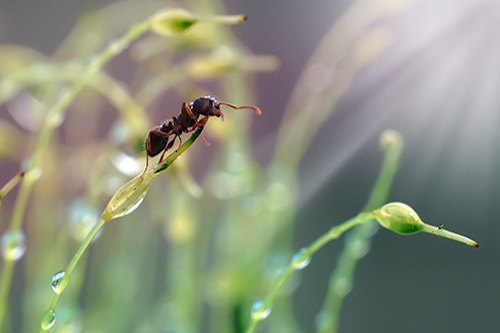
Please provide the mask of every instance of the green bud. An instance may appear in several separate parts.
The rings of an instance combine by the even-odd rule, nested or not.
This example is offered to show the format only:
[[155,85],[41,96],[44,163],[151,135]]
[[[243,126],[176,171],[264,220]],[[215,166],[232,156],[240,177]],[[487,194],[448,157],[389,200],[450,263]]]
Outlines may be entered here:
[[170,9],[159,12],[150,19],[150,26],[152,31],[160,35],[169,36],[183,32],[199,22],[207,22],[219,24],[237,24],[243,22],[248,18],[244,15],[226,15],[202,17],[196,16],[187,10],[181,9]]
[[170,9],[161,12],[153,16],[150,21],[151,30],[159,35],[168,36],[175,34],[180,33],[188,29],[193,25],[198,22],[198,19],[193,16],[190,12],[182,9]]
[[405,204],[396,202],[387,204],[374,212],[375,217],[380,224],[384,227],[400,234],[404,234],[406,235],[415,233],[424,230],[424,225],[423,223],[417,214],[412,208]]
[[474,241],[461,235],[443,229],[443,224],[441,224],[437,227],[431,226],[424,223],[422,221],[414,210],[406,204],[394,202],[384,205],[383,207],[373,212],[374,216],[380,224],[384,227],[400,234],[407,235],[413,234],[421,231],[429,233],[461,242],[471,246],[478,247],[478,244]]
[[403,144],[403,140],[402,136],[398,131],[392,130],[385,130],[380,136],[379,143],[382,150],[386,151],[390,149],[396,148],[400,150],[402,149]]
[[129,214],[135,210],[142,202],[153,180],[157,176],[152,172],[146,172],[144,175],[138,176],[133,179],[118,190],[111,199],[104,211],[101,218],[106,221]]

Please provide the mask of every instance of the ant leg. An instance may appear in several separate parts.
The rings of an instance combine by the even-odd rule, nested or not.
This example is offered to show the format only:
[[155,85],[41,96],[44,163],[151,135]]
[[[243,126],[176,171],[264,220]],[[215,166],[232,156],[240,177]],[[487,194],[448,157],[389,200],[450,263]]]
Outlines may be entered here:
[[185,101],[182,105],[181,112],[186,115],[186,114],[191,118],[195,120],[196,120],[196,118],[194,114],[192,112],[189,106]]
[[143,172],[140,177],[142,177],[146,172],[148,168],[149,161],[149,157],[147,153],[146,154],[146,166]]
[[[191,132],[197,129],[205,126],[209,118],[210,117],[206,116],[196,123],[189,131],[190,132]],[[207,146],[210,146],[210,143],[204,138],[203,131],[201,134],[201,137],[204,142]]]
[[175,141],[176,137],[174,137],[174,138],[167,146],[163,152],[158,163],[159,165],[162,162],[166,153],[173,145]]
[[178,147],[177,150],[181,147],[182,143],[182,138],[179,136],[178,135],[179,139],[180,142]]
[[[197,120],[197,118],[192,112],[188,104],[184,102],[182,106],[182,113],[188,114],[190,118],[195,120],[196,122],[194,126],[193,124],[193,127],[190,132],[195,129],[201,127],[205,125],[208,119],[208,117],[204,117],[203,119],[199,120]],[[202,137],[203,141],[208,145],[209,145],[207,141]],[[222,119],[224,119],[222,112]]]
[[189,131],[190,132],[196,130],[197,128],[204,127],[206,124],[209,118],[210,117],[206,116],[205,117],[198,121]]
[[203,132],[201,132],[201,137],[204,142],[207,146],[210,146],[210,144],[204,137]]

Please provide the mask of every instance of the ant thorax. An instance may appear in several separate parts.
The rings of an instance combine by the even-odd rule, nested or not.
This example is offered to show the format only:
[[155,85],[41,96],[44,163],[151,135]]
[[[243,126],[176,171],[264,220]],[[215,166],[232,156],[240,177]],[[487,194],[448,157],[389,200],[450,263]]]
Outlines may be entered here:
[[198,98],[193,101],[189,104],[190,108],[194,115],[215,116],[220,117],[220,113],[219,104],[216,98],[208,95]]

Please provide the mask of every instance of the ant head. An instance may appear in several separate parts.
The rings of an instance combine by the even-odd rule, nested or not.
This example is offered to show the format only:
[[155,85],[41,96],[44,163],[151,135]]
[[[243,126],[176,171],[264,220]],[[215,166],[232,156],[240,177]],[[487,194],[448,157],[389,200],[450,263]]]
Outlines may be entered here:
[[198,98],[193,101],[189,105],[193,113],[201,115],[210,116],[222,117],[224,120],[224,116],[220,109],[219,104],[216,98],[206,95],[206,96]]

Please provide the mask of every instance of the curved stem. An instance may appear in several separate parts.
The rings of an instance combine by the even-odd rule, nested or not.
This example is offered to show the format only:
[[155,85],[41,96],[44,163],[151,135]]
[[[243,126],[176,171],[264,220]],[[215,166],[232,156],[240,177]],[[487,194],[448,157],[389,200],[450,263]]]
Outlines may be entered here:
[[[82,243],[65,270],[64,275],[60,283],[61,287],[54,295],[49,307],[45,313],[46,314],[50,312],[55,314],[55,309],[57,305],[60,295],[69,283],[70,276],[90,243],[97,233],[106,222],[114,218],[126,215],[134,210],[129,210],[125,213],[109,209],[109,206],[115,201],[120,201],[120,206],[127,206],[126,200],[136,200],[128,205],[136,207],[143,200],[137,201],[137,196],[132,196],[139,186],[129,186],[129,184],[136,184],[139,179],[145,182],[150,182],[161,172],[165,170],[174,163],[177,158],[192,145],[202,132],[203,128],[198,128],[192,135],[180,148],[171,154],[160,164],[152,170],[145,174],[150,175],[147,180],[144,176],[136,177],[119,189],[111,199],[103,214],[103,216],[91,230]],[[43,316],[41,328],[41,332],[46,331],[44,323],[45,315]],[[143,190],[147,191],[149,185]],[[139,196],[144,197],[145,192]]]
[[[99,231],[106,221],[101,218],[97,224],[93,227],[82,243],[80,247],[66,268],[64,277],[62,278],[66,280],[66,283],[69,282],[70,277],[76,265],[82,256],[84,252],[90,243],[97,233]],[[61,293],[55,293],[53,297],[49,307],[47,311],[51,311],[55,312],[56,307]],[[42,327],[41,332],[45,331]]]
[[[59,126],[66,110],[74,99],[96,72],[100,71],[111,59],[123,51],[125,47],[148,31],[150,27],[148,20],[146,22],[132,26],[123,36],[113,43],[97,57],[93,61],[73,84],[61,97],[48,114],[46,120],[34,149],[32,156],[28,159],[26,176],[21,183],[20,190],[14,208],[13,216],[10,225],[10,232],[14,233],[20,230],[26,209],[27,203],[31,189],[34,183],[38,178],[41,172],[42,159],[48,146],[51,135],[55,129]],[[13,268],[14,262],[10,260],[6,260],[4,266],[0,290],[0,331],[2,331],[4,318],[6,311],[7,296],[12,278]]]
[[[339,257],[336,269],[332,274],[329,283],[328,291],[317,321],[317,329],[319,333],[335,332],[338,325],[340,311],[345,294],[337,292],[335,287],[341,280],[351,282],[357,264],[360,258],[352,255],[352,248],[359,246],[359,242],[369,243],[372,233],[366,232],[366,228],[372,227],[369,223],[355,228],[351,233],[352,234]],[[402,138],[399,133],[391,131],[386,131],[381,136],[380,141],[385,153],[384,160],[377,181],[373,187],[368,201],[363,209],[366,212],[372,211],[381,206],[386,202],[394,177],[399,165],[400,157],[404,143]],[[384,145],[385,139],[390,139],[389,145]]]
[[[356,217],[352,218],[341,224],[333,227],[326,233],[319,238],[301,252],[300,259],[305,260],[309,258],[328,242],[339,237],[346,231],[373,218],[374,217],[373,213],[359,213]],[[260,306],[260,309],[268,309],[271,305],[273,300],[277,295],[285,283],[294,271],[298,270],[302,267],[298,267],[293,260],[278,280],[271,290],[264,299]],[[257,316],[252,316],[247,332],[247,333],[253,333],[258,322],[262,319]]]

